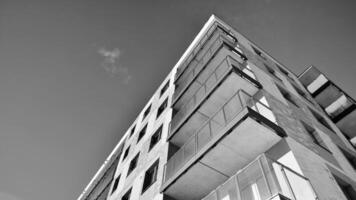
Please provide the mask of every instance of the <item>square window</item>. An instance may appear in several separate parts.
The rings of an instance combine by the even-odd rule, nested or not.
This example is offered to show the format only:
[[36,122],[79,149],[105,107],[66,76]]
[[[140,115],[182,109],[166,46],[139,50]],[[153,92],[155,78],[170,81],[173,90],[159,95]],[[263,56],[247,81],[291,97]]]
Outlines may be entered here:
[[310,126],[306,123],[302,121],[301,120],[301,125],[302,123],[303,127],[306,131],[312,140],[313,142],[314,143],[319,146],[325,149],[330,152],[330,151],[320,137],[314,128]]
[[131,146],[127,147],[127,148],[124,153],[123,158],[123,160],[125,160],[129,153],[130,147]]
[[143,127],[139,133],[137,141],[137,143],[140,141],[145,134],[147,129],[147,123],[144,127],[144,129]]
[[131,173],[137,166],[138,161],[139,157],[139,152],[131,161],[129,166],[127,175],[128,177]]
[[131,188],[122,196],[121,200],[130,200],[130,199],[132,188]]
[[167,82],[163,87],[160,92],[160,97],[165,93],[169,86],[170,81],[168,80]]
[[253,50],[257,55],[266,60],[266,58],[261,51],[256,48],[257,47],[251,46]]
[[274,76],[272,77],[274,77],[280,81],[283,82],[281,78],[280,78],[275,70],[271,67],[265,63],[263,63],[263,64],[268,72],[272,75]]
[[308,108],[314,117],[318,122],[322,124],[331,131],[334,132],[330,125],[329,124],[324,117],[319,114],[315,111],[309,107]]
[[142,189],[142,193],[144,193],[149,187],[155,183],[157,179],[157,175],[159,163],[159,160],[158,160],[146,171],[145,175]]
[[151,108],[151,104],[149,107],[148,106],[143,115],[143,119],[145,119],[150,112]]
[[132,127],[130,133],[130,137],[134,134],[136,126],[136,125]]
[[122,175],[120,175],[115,179],[111,194],[115,192],[118,186],[120,180],[120,176]]
[[162,126],[164,125],[161,125],[152,136],[150,142],[149,151],[158,143],[161,138],[162,130]]
[[157,114],[157,118],[161,115],[166,108],[168,104],[168,99],[169,98],[165,99],[163,103],[162,103],[158,109]]
[[286,90],[281,87],[277,85],[277,87],[281,93],[283,97],[287,100],[292,104],[297,107],[299,107],[298,105],[291,95]]

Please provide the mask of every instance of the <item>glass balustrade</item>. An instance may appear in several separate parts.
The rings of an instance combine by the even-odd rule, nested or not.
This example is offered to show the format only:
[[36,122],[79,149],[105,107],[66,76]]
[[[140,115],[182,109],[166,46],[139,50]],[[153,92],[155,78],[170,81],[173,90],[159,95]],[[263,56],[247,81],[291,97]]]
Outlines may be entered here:
[[276,123],[275,116],[266,103],[265,98],[262,96],[261,98],[257,99],[251,96],[242,90],[239,90],[210,118],[204,123],[201,126],[185,143],[168,161],[166,165],[166,169],[165,180],[167,180],[173,176],[176,172],[205,146],[209,142],[241,112],[245,107],[249,107],[257,112],[272,122]]
[[263,154],[244,168],[238,172],[223,184],[218,187],[208,195],[201,200],[275,200],[279,199],[302,200],[316,200],[318,199],[308,179],[287,167],[268,158]]
[[226,37],[227,41],[231,41],[229,42],[234,43],[237,41],[231,34],[226,31],[216,23],[213,23],[215,24],[211,26],[207,32],[200,40],[196,45],[192,51],[192,52],[177,70],[176,76],[176,80],[178,80],[183,73],[185,73],[191,69],[188,69],[189,65],[198,53],[208,44],[207,40],[212,40],[213,36],[212,38],[214,32],[219,32],[220,35],[224,35]]
[[[214,70],[205,80],[201,85],[189,99],[185,101],[185,103],[177,109],[177,113],[173,117],[171,124],[171,130],[175,130],[175,129],[186,115],[193,110],[196,105],[200,103],[213,88],[220,80],[223,76],[230,68],[230,63],[234,67],[240,70],[247,76],[253,79],[255,79],[254,73],[252,71],[247,65],[243,65],[230,56],[228,56],[223,60],[222,60],[218,66]],[[171,131],[170,134],[174,134],[174,131]]]
[[208,49],[204,50],[200,50],[194,59],[188,64],[187,68],[180,77],[176,79],[175,83],[176,87],[174,98],[175,100],[183,90],[197,75],[209,62],[211,58],[215,55],[220,48],[224,41],[227,41],[226,37],[222,35],[217,35],[217,38],[213,37],[214,41],[212,43]]

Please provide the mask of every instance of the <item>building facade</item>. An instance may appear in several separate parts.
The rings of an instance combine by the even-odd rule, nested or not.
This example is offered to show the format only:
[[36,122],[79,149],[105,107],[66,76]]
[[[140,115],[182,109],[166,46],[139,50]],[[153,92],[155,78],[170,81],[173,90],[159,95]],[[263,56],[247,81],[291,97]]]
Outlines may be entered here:
[[83,200],[103,199],[108,200],[265,200],[271,199],[298,200],[345,200],[356,199],[356,151],[342,131],[310,92],[302,75],[297,76],[251,41],[215,16],[211,16],[202,29],[155,93],[78,199]]

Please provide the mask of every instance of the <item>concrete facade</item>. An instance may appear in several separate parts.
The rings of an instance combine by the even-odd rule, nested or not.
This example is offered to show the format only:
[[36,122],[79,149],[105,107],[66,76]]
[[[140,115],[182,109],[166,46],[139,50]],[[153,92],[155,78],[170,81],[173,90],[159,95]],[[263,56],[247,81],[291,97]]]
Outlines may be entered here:
[[[237,31],[213,15],[205,25],[130,127],[107,160],[77,200],[85,200],[98,199],[117,200],[125,199],[126,192],[131,191],[130,200],[152,200],[239,199],[287,199],[306,200],[310,199],[331,200],[356,199],[356,178],[354,158],[356,158],[356,151],[333,121],[326,115],[322,107],[315,101],[295,74]],[[276,183],[269,185],[268,171],[264,168],[263,176],[269,189],[268,197],[262,195],[264,187],[250,180],[248,186],[242,187],[239,177],[255,162],[265,162],[265,156],[272,160],[270,166],[281,165],[283,169],[290,170],[306,183],[305,189],[295,188],[298,179],[286,178],[290,186],[283,186],[277,171],[271,170]],[[142,191],[147,170],[157,161],[159,162],[158,169],[155,173],[155,180],[147,189]],[[227,107],[235,96],[232,91],[237,94],[241,102],[237,104],[242,108],[228,121],[226,112],[232,112],[237,106]],[[214,133],[212,125],[223,118],[218,119],[221,107],[225,126]],[[162,125],[162,132],[158,143],[150,149],[151,138]],[[221,192],[235,177],[237,186],[229,192]],[[220,73],[220,59],[227,57],[227,67],[225,73]],[[252,98],[243,103],[240,95],[240,89],[247,91]],[[210,135],[206,142],[200,138],[207,123]],[[130,163],[139,154],[137,165],[128,176]],[[100,181],[109,170],[114,171],[106,183]],[[97,195],[92,195],[99,182],[102,185],[100,191],[107,191]],[[289,187],[292,194],[285,194],[284,187]],[[168,103],[166,108],[159,109],[166,99]],[[191,153],[189,147],[192,140],[195,144]],[[198,112],[207,114],[205,118],[199,117]],[[183,114],[186,116],[179,121],[176,117]],[[171,166],[176,168],[167,176]],[[145,134],[139,133],[147,125]],[[183,160],[177,159],[182,151]],[[306,197],[307,190],[314,194]],[[246,150],[252,145],[256,149]],[[241,65],[240,70],[233,65]],[[198,93],[202,87],[205,92]],[[215,42],[221,38],[222,43]],[[214,48],[221,44],[222,48]],[[212,75],[218,77],[213,80]],[[253,99],[253,106],[249,105]],[[157,117],[159,111],[163,112]],[[241,156],[242,162],[237,155]],[[124,153],[129,149],[128,154]]]

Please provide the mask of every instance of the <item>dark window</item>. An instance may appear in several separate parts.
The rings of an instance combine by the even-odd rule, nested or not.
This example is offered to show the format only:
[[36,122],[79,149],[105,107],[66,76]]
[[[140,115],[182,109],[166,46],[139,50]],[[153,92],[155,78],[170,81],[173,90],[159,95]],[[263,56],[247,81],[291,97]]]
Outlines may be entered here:
[[277,79],[282,82],[282,80],[277,74],[274,69],[265,63],[263,63],[263,64],[268,72],[272,75]]
[[299,107],[298,105],[293,98],[289,92],[288,92],[284,89],[277,85],[277,87],[281,93],[284,98],[288,100],[288,102],[289,102],[297,107]]
[[324,117],[319,114],[315,111],[313,109],[309,108],[310,111],[314,117],[318,122],[322,124],[327,128],[333,132],[333,130],[329,124]]
[[302,124],[305,130],[306,130],[313,142],[314,143],[319,146],[327,150],[328,152],[329,150],[318,134],[314,128],[305,123],[306,122],[301,121]]
[[266,58],[261,51],[256,48],[253,46],[251,46],[254,52],[261,57],[261,58],[266,59]]
[[169,81],[170,83],[169,79],[167,82],[163,87],[160,92],[160,96],[162,96],[168,88],[169,86]]
[[131,188],[122,196],[121,200],[129,200],[131,195],[132,188]]
[[356,170],[356,158],[351,154],[345,150],[341,148],[339,148],[343,154],[355,170]]
[[350,184],[334,175],[334,177],[337,183],[345,196],[347,200],[355,200],[356,198],[356,192]]
[[130,137],[134,134],[136,126],[136,125],[132,127],[130,133]]
[[296,90],[299,95],[303,97],[303,98],[311,103],[312,103],[311,100],[310,101],[307,95],[302,89],[297,86],[293,84],[291,84],[295,90]]
[[163,103],[159,106],[157,113],[157,118],[161,115],[167,106],[168,104],[168,99],[165,99]]
[[145,175],[142,189],[142,193],[144,193],[149,187],[155,183],[157,179],[157,175],[159,163],[159,160],[158,160],[146,171]]
[[143,119],[145,119],[150,112],[151,108],[151,104],[145,111],[143,115]]
[[141,140],[144,135],[145,135],[147,127],[147,123],[144,127],[144,129],[143,127],[139,133],[137,141],[137,143]]
[[284,75],[289,76],[289,72],[287,71],[277,64],[276,65],[280,72],[281,71]]
[[113,194],[116,190],[118,186],[120,179],[120,175],[115,179],[114,184],[112,190],[111,194],[112,192]]
[[150,142],[149,151],[158,143],[161,137],[162,131],[162,125],[161,125],[152,136]]
[[129,176],[132,171],[136,168],[139,156],[139,152],[131,161],[129,166],[127,176]]
[[123,160],[125,160],[129,153],[130,147],[131,146],[127,147],[127,148],[124,153],[123,158]]

